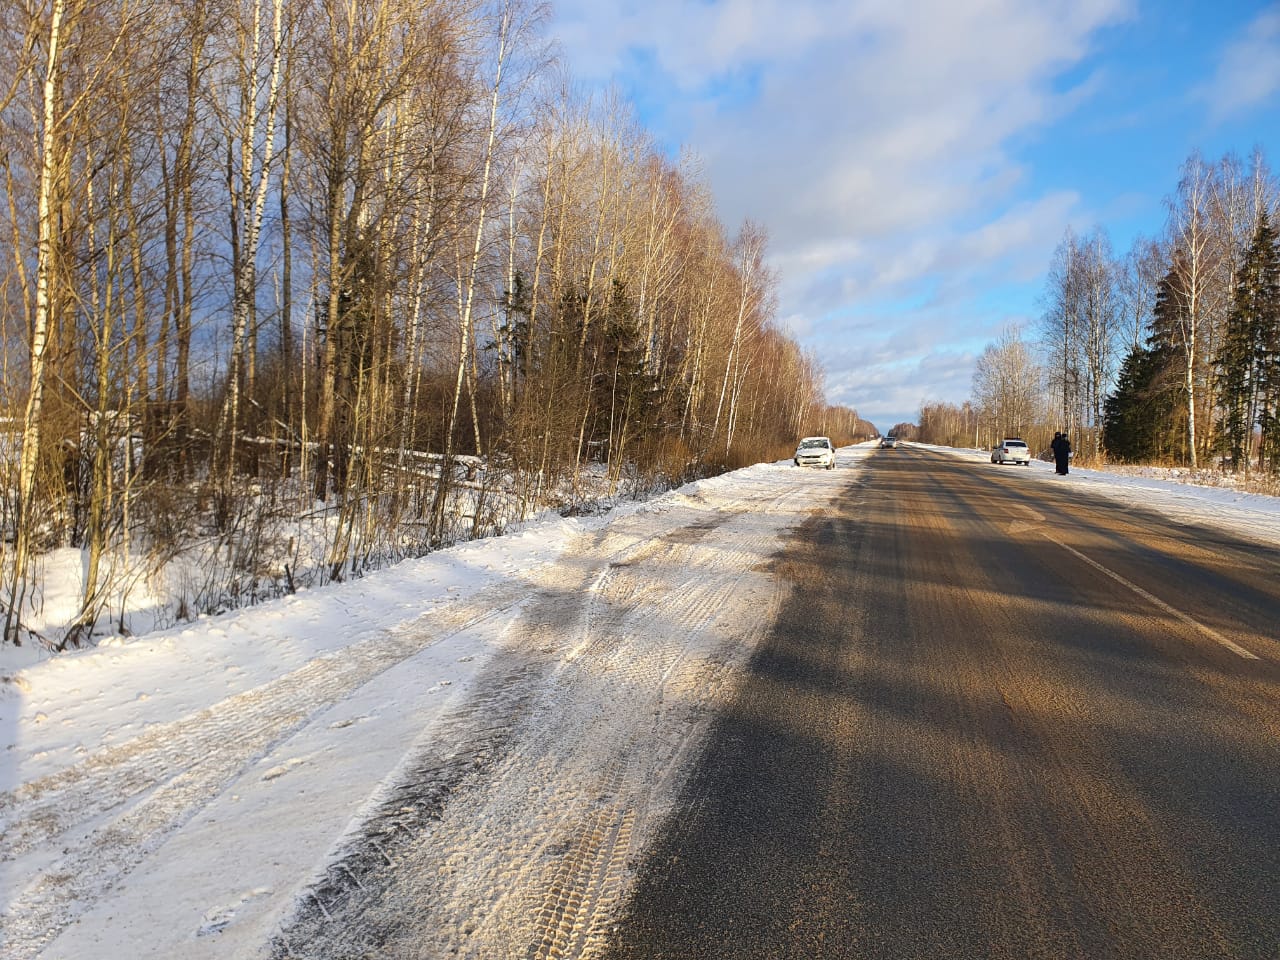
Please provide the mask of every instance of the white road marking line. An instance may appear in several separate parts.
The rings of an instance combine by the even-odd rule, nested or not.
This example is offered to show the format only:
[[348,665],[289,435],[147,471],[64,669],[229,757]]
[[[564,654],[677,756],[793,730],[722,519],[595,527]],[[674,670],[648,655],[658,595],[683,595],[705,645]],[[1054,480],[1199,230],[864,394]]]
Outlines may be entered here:
[[1045,537],[1137,594],[1141,597],[1217,642],[1242,658],[1260,660],[1258,656],[1225,637],[1150,593],[1072,547],[1050,536],[1046,532]]

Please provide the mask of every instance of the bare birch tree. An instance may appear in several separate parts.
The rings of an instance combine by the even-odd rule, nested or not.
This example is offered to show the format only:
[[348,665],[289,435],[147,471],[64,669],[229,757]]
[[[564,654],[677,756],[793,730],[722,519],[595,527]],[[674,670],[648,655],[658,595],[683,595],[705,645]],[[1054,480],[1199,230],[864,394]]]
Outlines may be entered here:
[[[723,415],[727,414],[731,425],[733,420],[735,394],[731,390],[742,375],[742,342],[748,321],[755,318],[755,312],[765,308],[771,279],[764,261],[767,236],[762,227],[749,221],[744,223],[734,246],[735,259],[736,307],[712,430],[713,435],[718,434]],[[733,431],[730,426],[725,432],[724,448],[726,455],[732,446]]]
[[263,0],[250,0],[242,18],[236,18],[236,53],[235,102],[227,112],[227,180],[230,203],[233,284],[231,346],[226,393],[221,418],[222,444],[226,459],[219,480],[224,498],[230,496],[235,476],[242,395],[246,387],[247,371],[253,368],[252,332],[256,325],[259,246],[277,142],[278,109],[285,45],[284,0],[271,0],[269,36],[265,37]]
[[1198,153],[1190,156],[1184,164],[1177,192],[1169,201],[1168,242],[1178,253],[1173,262],[1180,299],[1177,335],[1181,356],[1183,384],[1187,405],[1188,455],[1192,469],[1197,468],[1201,452],[1200,426],[1205,418],[1205,387],[1207,380],[1207,343],[1215,295],[1215,277],[1220,267],[1221,245],[1214,233],[1210,209],[1213,174]]
[[71,147],[66,133],[70,118],[64,85],[64,39],[75,23],[66,21],[66,0],[53,0],[46,20],[34,10],[28,28],[32,46],[40,48],[43,55],[35,67],[41,71],[39,121],[35,128],[37,167],[35,287],[29,341],[29,383],[21,430],[14,544],[12,556],[10,602],[6,612],[5,639],[16,644],[26,593],[26,576],[33,546],[38,470],[40,465],[45,392],[49,377],[48,352],[54,327],[67,294],[62,274],[66,252],[56,228],[58,211],[68,189]]
[[1166,255],[1158,241],[1141,236],[1135,239],[1130,249],[1118,266],[1117,282],[1119,301],[1119,337],[1126,349],[1131,351],[1141,348],[1150,329],[1152,312],[1159,282],[1166,268]]
[[997,340],[986,347],[977,362],[973,379],[972,396],[992,429],[992,437],[1011,436],[1026,436],[1032,428],[1042,423],[1045,412],[1041,373],[1028,346],[1023,340],[1019,329],[1012,327],[1003,331]]

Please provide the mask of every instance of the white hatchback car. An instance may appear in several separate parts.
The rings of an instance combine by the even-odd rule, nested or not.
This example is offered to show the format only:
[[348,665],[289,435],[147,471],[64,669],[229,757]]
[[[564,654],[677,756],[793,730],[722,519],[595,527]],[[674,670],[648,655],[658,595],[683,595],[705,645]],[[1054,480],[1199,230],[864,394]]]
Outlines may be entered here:
[[796,466],[819,466],[828,469],[835,469],[835,451],[830,439],[824,436],[804,437],[800,442],[793,459]]
[[995,464],[1011,463],[1029,465],[1031,457],[1028,445],[1021,438],[1007,438],[991,450],[991,462]]

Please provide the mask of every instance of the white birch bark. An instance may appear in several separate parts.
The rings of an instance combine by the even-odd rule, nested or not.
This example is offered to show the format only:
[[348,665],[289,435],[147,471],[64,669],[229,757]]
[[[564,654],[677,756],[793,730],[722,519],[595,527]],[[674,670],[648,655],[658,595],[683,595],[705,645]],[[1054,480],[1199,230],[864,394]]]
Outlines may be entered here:
[[504,0],[499,11],[495,68],[490,92],[487,134],[482,159],[480,185],[474,237],[466,269],[459,315],[459,350],[454,382],[453,394],[445,438],[445,460],[449,461],[453,451],[453,437],[471,349],[472,318],[481,256],[483,248],[489,189],[497,134],[504,72],[509,52],[508,46],[515,12],[513,0]]
[[1206,334],[1208,289],[1213,268],[1213,238],[1207,211],[1212,174],[1198,155],[1193,155],[1184,166],[1178,194],[1172,206],[1170,228],[1172,244],[1182,257],[1175,258],[1175,268],[1179,275],[1180,308],[1177,312],[1179,345],[1182,352],[1182,377],[1188,405],[1188,431],[1189,463],[1193,470],[1198,468],[1201,351]]
[[29,387],[22,428],[19,467],[17,526],[13,556],[11,603],[6,615],[5,637],[16,644],[18,626],[25,597],[24,582],[30,554],[37,473],[40,456],[42,418],[52,306],[52,288],[57,267],[54,240],[54,191],[67,162],[58,147],[63,17],[65,12],[65,0],[54,0],[49,24],[47,61],[42,89],[42,119],[40,146],[40,173],[37,203],[37,224],[36,293],[31,332]]
[[[759,305],[761,289],[765,235],[760,228],[748,222],[743,227],[738,240],[737,277],[739,288],[733,329],[712,430],[713,436],[718,434],[727,399],[731,403],[730,386],[736,386],[736,379],[740,372],[740,354],[743,331],[749,314]],[[732,439],[732,431],[726,430],[725,453],[729,452]]]
[[261,51],[261,0],[253,0],[250,54],[242,76],[244,109],[240,132],[239,209],[236,214],[240,221],[242,240],[234,286],[232,352],[223,421],[228,434],[225,482],[229,490],[235,470],[243,371],[248,363],[246,356],[249,326],[253,323],[257,288],[257,258],[276,139],[276,120],[283,54],[283,0],[273,0],[271,64],[264,118],[262,162],[255,170],[258,130],[257,96],[258,62]]

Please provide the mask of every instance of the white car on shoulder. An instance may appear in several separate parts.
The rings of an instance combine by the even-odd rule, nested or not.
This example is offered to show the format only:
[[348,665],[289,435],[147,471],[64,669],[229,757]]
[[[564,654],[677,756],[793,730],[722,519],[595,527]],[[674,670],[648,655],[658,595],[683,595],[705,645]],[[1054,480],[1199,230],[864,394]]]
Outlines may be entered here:
[[1025,441],[1019,438],[1005,438],[1001,443],[992,449],[990,459],[993,464],[1012,463],[1016,464],[1029,465],[1031,457],[1029,448]]
[[835,451],[830,439],[824,436],[801,438],[793,459],[796,466],[815,466],[833,470],[835,466]]

